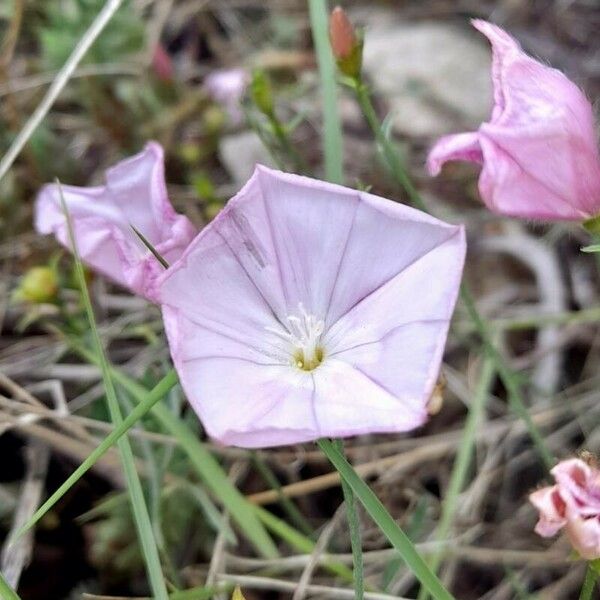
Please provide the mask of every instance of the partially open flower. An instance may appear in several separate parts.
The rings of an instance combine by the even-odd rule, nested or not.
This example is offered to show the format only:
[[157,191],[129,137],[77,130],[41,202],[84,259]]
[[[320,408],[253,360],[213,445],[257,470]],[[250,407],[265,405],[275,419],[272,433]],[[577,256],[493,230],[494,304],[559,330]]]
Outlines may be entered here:
[[210,435],[223,443],[245,447],[264,447],[304,442],[325,436],[340,437],[375,432],[396,432],[414,429],[428,420],[427,406],[437,380],[450,319],[454,308],[464,260],[465,244],[463,228],[443,223],[418,211],[369,194],[299,176],[258,167],[249,182],[200,233],[182,256],[160,279],[160,297],[172,357],[188,398]]
[[446,136],[440,139],[428,155],[428,168],[432,175],[438,174],[443,164],[450,160],[463,160],[481,164],[483,168],[479,180],[479,191],[488,208],[501,214],[530,219],[583,221],[600,213],[600,162],[592,108],[582,91],[561,72],[542,64],[525,54],[516,41],[500,28],[484,21],[476,20],[472,24],[491,41],[493,52],[492,74],[495,103],[490,121],[482,124],[477,131]]
[[205,88],[214,101],[221,105],[229,117],[232,124],[237,125],[243,120],[243,114],[240,104],[243,98],[249,82],[249,77],[247,72],[241,68],[232,68],[230,69],[223,69],[214,71],[208,75],[204,81]]
[[540,515],[535,531],[543,537],[551,537],[564,528],[572,545],[582,558],[589,560],[600,558],[600,470],[579,459],[571,459],[560,462],[551,471],[556,481],[555,485],[538,490],[530,495],[530,501],[539,511]]
[[[169,263],[178,259],[197,231],[185,216],[176,213],[168,200],[164,176],[163,150],[157,143],[149,143],[142,152],[121,162],[106,172],[106,185],[94,187],[61,186],[64,197],[73,225],[77,247],[83,261],[91,267],[134,292],[154,301],[156,297],[154,284],[157,277],[164,269],[131,227],[136,228]],[[35,226],[38,232],[45,234],[53,233],[64,247],[71,248],[67,225],[57,184],[43,186],[38,196],[35,207]]]

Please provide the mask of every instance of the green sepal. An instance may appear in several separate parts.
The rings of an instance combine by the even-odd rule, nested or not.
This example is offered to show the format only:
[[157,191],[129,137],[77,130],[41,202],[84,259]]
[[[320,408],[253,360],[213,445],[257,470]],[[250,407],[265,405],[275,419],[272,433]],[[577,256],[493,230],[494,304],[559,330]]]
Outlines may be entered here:
[[582,223],[583,227],[591,234],[596,235],[600,235],[600,214],[590,218],[586,220]]

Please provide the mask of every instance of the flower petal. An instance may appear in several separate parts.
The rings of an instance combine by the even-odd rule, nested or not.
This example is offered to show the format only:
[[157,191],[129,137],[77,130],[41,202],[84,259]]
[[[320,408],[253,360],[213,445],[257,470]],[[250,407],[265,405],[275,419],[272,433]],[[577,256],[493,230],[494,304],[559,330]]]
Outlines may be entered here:
[[483,164],[483,156],[480,145],[478,133],[472,132],[457,134],[445,136],[438,140],[429,152],[427,160],[427,168],[430,175],[435,176],[439,174],[443,165],[449,161],[458,160],[472,162],[479,164]]
[[529,500],[539,512],[539,520],[535,528],[536,533],[543,537],[553,537],[567,522],[565,515],[566,505],[560,494],[558,486],[551,486],[536,491],[529,495]]
[[[189,330],[178,329],[177,335],[184,331],[189,331],[198,348],[207,349],[208,356],[241,357],[232,353],[232,342],[239,350],[244,347],[252,349],[253,353],[271,362],[286,364],[286,359],[281,357],[281,342],[270,330],[278,325],[278,319],[264,294],[260,282],[267,288],[268,278],[260,279],[261,265],[256,263],[254,272],[248,273],[239,257],[220,233],[221,224],[204,230],[188,248],[181,259],[166,271],[160,281],[160,300],[162,304],[180,313],[186,319],[185,323]],[[230,344],[220,351],[214,340],[230,339]],[[179,344],[179,338],[169,334],[170,346]],[[252,259],[247,257],[247,264],[251,264]]]
[[320,437],[345,437],[359,434],[383,432],[402,432],[417,428],[427,420],[427,413],[424,405],[418,407],[405,402],[388,391],[367,375],[345,362],[334,358],[325,361],[313,372],[315,385],[314,409]]
[[448,159],[470,160],[484,165],[478,185],[481,197],[491,210],[505,215],[526,218],[552,220],[583,220],[600,213],[600,161],[592,106],[581,90],[562,73],[535,60],[523,52],[519,44],[500,28],[476,19],[472,24],[488,37],[492,45],[493,57],[492,74],[495,102],[490,122],[481,124],[478,132],[443,138],[434,146],[428,159],[429,170],[434,176]]
[[[392,203],[370,194],[360,194],[361,202],[356,212],[343,255],[336,270],[333,284],[334,288],[328,304],[326,325],[335,328],[335,323],[353,308],[405,270],[457,234],[459,227],[444,223],[405,206]],[[447,265],[451,265],[449,273],[459,273],[462,268],[462,258],[451,251]],[[449,278],[443,276],[439,289],[443,289]],[[406,303],[419,304],[414,300],[422,295],[418,291],[415,297]],[[464,239],[462,248],[464,253]]]
[[[106,174],[106,185],[88,188],[69,186],[61,186],[72,222],[78,249],[83,261],[118,283],[151,299],[155,299],[154,281],[163,268],[131,229],[132,225],[145,236],[168,261],[176,260],[195,234],[195,229],[186,217],[176,214],[168,199],[164,179],[163,152],[157,143],[149,143],[142,152],[109,169]],[[39,192],[35,208],[35,227],[41,234],[54,233],[60,243],[70,249],[68,231],[57,185],[47,185]]]
[[[252,353],[241,345],[229,347],[225,350],[221,347],[206,348],[206,353],[197,350],[205,348],[206,331],[185,319],[175,308],[163,307],[165,324],[174,363],[187,396],[210,436],[224,444],[245,447],[266,447],[304,442],[318,437],[313,408],[313,398],[314,388],[312,379],[308,374],[295,372],[287,366],[254,363]],[[207,355],[211,349],[215,351],[215,356]],[[228,352],[221,356],[218,352]],[[237,359],[233,354],[240,354]]]
[[[360,366],[363,372],[405,402],[425,406],[436,383],[450,320],[457,297],[465,251],[464,230],[456,228],[452,236],[360,301],[329,330],[323,343],[338,359]],[[372,315],[385,315],[385,318],[373,318]]]
[[580,518],[570,519],[566,526],[566,531],[572,545],[582,558],[589,560],[594,560],[600,558],[600,522],[597,516],[592,518],[584,519]]

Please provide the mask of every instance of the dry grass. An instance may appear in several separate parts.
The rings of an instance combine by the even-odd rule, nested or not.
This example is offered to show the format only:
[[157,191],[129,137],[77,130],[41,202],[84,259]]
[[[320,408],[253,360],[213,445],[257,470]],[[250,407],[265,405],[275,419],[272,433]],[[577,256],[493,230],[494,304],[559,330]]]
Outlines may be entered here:
[[[38,28],[46,16],[43,8],[16,0],[4,23],[0,60],[0,142],[4,157],[0,165],[0,407],[0,512],[4,535],[19,526],[110,429],[98,401],[104,396],[99,369],[78,359],[50,329],[63,319],[54,308],[44,306],[26,328],[21,327],[32,309],[10,302],[11,294],[27,267],[45,262],[57,248],[52,240],[32,236],[31,209],[35,190],[57,173],[67,183],[98,181],[105,167],[153,136],[167,147],[170,190],[174,203],[200,226],[210,218],[210,204],[226,200],[236,188],[218,150],[223,131],[209,130],[210,107],[198,82],[213,67],[238,63],[267,67],[277,79],[278,104],[283,115],[307,114],[294,136],[306,159],[319,174],[319,111],[306,8],[301,0],[134,2],[134,8],[144,26],[144,48],[101,64],[72,64],[58,75],[40,51]],[[546,542],[533,534],[535,515],[525,497],[547,477],[521,422],[508,409],[503,386],[495,379],[486,399],[485,417],[476,429],[476,450],[447,541],[436,541],[435,533],[466,418],[482,369],[482,349],[462,307],[458,307],[445,358],[446,393],[442,411],[412,436],[371,436],[349,441],[348,456],[426,556],[443,552],[442,579],[458,599],[507,600],[512,598],[575,599],[583,578],[583,566],[570,561],[569,546],[560,538]],[[600,454],[600,415],[598,322],[598,264],[578,249],[588,241],[583,233],[569,226],[536,227],[492,217],[476,200],[474,171],[458,167],[432,183],[422,175],[422,158],[429,139],[406,139],[419,185],[429,206],[450,221],[467,223],[470,249],[466,276],[510,366],[522,375],[529,410],[551,451],[560,458],[584,450]],[[145,477],[168,540],[169,577],[182,587],[222,582],[242,585],[247,598],[352,598],[351,584],[334,578],[321,566],[332,558],[351,566],[349,538],[340,506],[339,476],[312,445],[259,452],[281,483],[279,491],[264,483],[246,451],[211,447],[249,500],[287,518],[280,504],[281,493],[292,500],[315,533],[315,551],[305,555],[282,542],[280,559],[259,559],[243,541],[234,545],[224,529],[217,535],[209,521],[219,499],[189,500],[184,489],[191,476],[176,439],[148,420],[131,432],[139,473]],[[2,569],[13,583],[21,579],[21,598],[104,597],[96,594],[144,595],[144,584],[126,516],[109,503],[124,487],[116,452],[110,451],[60,506],[38,525],[37,536],[3,548]],[[593,0],[543,2],[430,0],[397,4],[405,18],[461,22],[467,16],[491,17],[520,36],[530,51],[563,68],[594,97],[600,97],[599,12]],[[110,359],[138,379],[152,382],[168,361],[158,310],[97,278],[91,288]],[[415,598],[415,577],[399,563],[380,532],[362,515],[367,598]],[[375,160],[368,130],[344,98],[346,182],[364,181],[382,196],[399,197]],[[161,38],[177,61],[176,83],[160,83],[148,67],[154,42]],[[208,174],[215,188],[210,197],[199,195],[195,180]],[[99,503],[106,510],[86,525],[73,520]],[[178,538],[174,540],[166,532],[175,513]],[[78,299],[73,291],[66,302],[75,309]],[[183,400],[175,394],[168,401],[175,408]],[[67,276],[69,262],[64,256],[60,267]],[[31,137],[34,128],[46,114],[41,130]],[[385,98],[378,98],[378,106],[385,115]]]

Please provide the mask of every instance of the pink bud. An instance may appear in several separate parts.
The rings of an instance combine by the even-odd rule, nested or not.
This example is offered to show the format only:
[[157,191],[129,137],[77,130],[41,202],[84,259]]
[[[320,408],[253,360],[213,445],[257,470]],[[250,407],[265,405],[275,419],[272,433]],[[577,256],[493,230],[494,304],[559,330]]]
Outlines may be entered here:
[[174,73],[173,63],[169,55],[162,44],[159,43],[156,47],[152,59],[152,67],[154,72],[158,79],[165,82],[172,81]]

